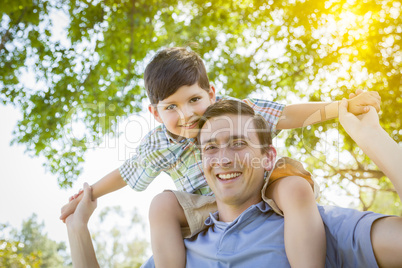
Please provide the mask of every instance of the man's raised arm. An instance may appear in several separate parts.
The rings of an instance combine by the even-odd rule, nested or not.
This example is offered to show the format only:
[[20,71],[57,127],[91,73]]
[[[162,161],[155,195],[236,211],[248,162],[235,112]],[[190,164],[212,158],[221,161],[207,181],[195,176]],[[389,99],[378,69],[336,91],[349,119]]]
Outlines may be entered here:
[[377,112],[371,107],[369,113],[358,116],[358,117],[352,114],[347,111],[347,104],[346,100],[343,100],[339,108],[339,116],[340,122],[346,131],[359,146],[363,151],[385,174],[392,182],[400,198],[402,197],[402,149],[388,134],[380,125]]
[[96,257],[90,234],[87,225],[90,217],[95,209],[97,204],[96,200],[92,201],[92,190],[86,182],[83,189],[83,198],[79,203],[74,213],[69,215],[66,220],[66,224],[67,228],[73,266],[75,268],[86,268],[99,267]]
[[[364,152],[385,174],[392,182],[400,198],[402,195],[402,149],[398,145],[381,127],[379,123],[378,116],[374,108],[370,108],[368,113],[357,117],[347,111],[347,103],[344,99],[339,108],[339,118],[342,125],[347,132],[354,140]],[[371,240],[372,246],[377,262],[380,267],[402,267],[402,217],[386,217],[377,220],[373,223],[371,231]]]

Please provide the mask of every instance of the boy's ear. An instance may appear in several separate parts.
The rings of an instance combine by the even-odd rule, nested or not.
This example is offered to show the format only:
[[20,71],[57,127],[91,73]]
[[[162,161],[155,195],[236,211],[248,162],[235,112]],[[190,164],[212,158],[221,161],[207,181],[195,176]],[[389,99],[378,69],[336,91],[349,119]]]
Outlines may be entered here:
[[157,110],[157,106],[152,104],[151,103],[148,107],[149,112],[154,116],[155,120],[159,122],[159,123],[163,123],[161,117],[160,117],[158,112]]
[[211,104],[214,104],[216,101],[216,92],[215,94],[216,90],[215,88],[211,83],[210,87],[209,94],[208,92]]
[[271,144],[267,153],[266,151],[266,161],[264,161],[264,168],[266,171],[270,171],[274,168],[277,152],[276,154],[276,150]]

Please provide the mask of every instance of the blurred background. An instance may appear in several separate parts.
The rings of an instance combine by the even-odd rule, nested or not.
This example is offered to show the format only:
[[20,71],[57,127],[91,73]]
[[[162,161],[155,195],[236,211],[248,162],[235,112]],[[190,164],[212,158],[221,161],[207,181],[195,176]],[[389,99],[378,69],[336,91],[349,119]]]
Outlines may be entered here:
[[[0,47],[0,143],[0,267],[71,267],[64,224],[58,220],[60,208],[86,181],[93,183],[123,163],[134,151],[141,138],[157,124],[146,111],[148,103],[143,83],[143,73],[146,65],[158,49],[174,46],[186,46],[200,54],[206,65],[209,77],[219,93],[241,98],[249,96],[272,100],[286,104],[314,101],[338,101],[358,89],[378,91],[382,99],[381,124],[396,142],[402,145],[402,15],[402,1],[373,0],[283,1],[201,1],[107,0],[103,1],[39,0],[1,0]],[[280,155],[293,157],[305,163],[305,167],[315,175],[321,189],[320,204],[330,204],[402,216],[402,206],[390,182],[350,139],[335,119],[324,123],[293,130],[283,130],[274,141]],[[139,193],[127,188],[101,198],[90,225],[101,267],[138,267],[150,254],[147,212],[152,197],[164,189],[175,187],[167,175],[161,175],[145,192]]]

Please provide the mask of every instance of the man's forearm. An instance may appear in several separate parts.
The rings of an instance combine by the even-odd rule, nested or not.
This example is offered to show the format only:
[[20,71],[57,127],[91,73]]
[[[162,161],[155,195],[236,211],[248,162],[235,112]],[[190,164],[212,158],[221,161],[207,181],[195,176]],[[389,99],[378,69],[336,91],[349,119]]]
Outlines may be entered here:
[[295,104],[287,105],[284,109],[280,118],[277,125],[277,129],[290,129],[308,126],[309,125],[318,123],[338,117],[338,111],[339,101],[333,102],[314,102],[299,104]]
[[389,136],[387,132],[378,125],[377,127],[369,127],[361,128],[357,133],[348,133],[355,141],[363,151],[385,174],[392,182],[400,198],[402,198],[402,167],[401,163],[402,155],[402,148]]
[[126,183],[121,176],[119,171],[120,170],[116,169],[91,186],[93,190],[92,191],[92,197],[95,199],[111,192],[113,192],[122,188],[127,185]]
[[99,267],[98,261],[97,261],[94,249],[89,231],[86,225],[75,226],[72,224],[68,224],[67,226],[69,242],[70,244],[71,254],[73,266],[75,268],[83,268],[87,267],[90,268],[95,267]]

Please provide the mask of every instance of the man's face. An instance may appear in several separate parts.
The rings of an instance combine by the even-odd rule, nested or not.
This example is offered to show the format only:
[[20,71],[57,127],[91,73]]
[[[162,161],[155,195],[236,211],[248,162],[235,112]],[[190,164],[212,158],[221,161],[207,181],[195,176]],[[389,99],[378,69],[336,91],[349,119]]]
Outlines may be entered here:
[[215,102],[215,89],[211,86],[210,91],[208,92],[201,88],[196,84],[189,86],[182,86],[173,94],[158,103],[157,106],[150,106],[149,109],[157,121],[164,124],[169,132],[181,137],[189,138],[193,138],[197,136],[199,131],[198,126],[198,122],[201,117],[209,106]]
[[219,117],[213,118],[207,121],[201,130],[200,137],[203,165],[205,176],[210,187],[215,194],[217,202],[222,202],[228,205],[248,207],[261,201],[261,191],[264,181],[264,170],[270,170],[273,165],[276,154],[273,148],[267,153],[262,152],[260,143],[251,116],[224,115]]

